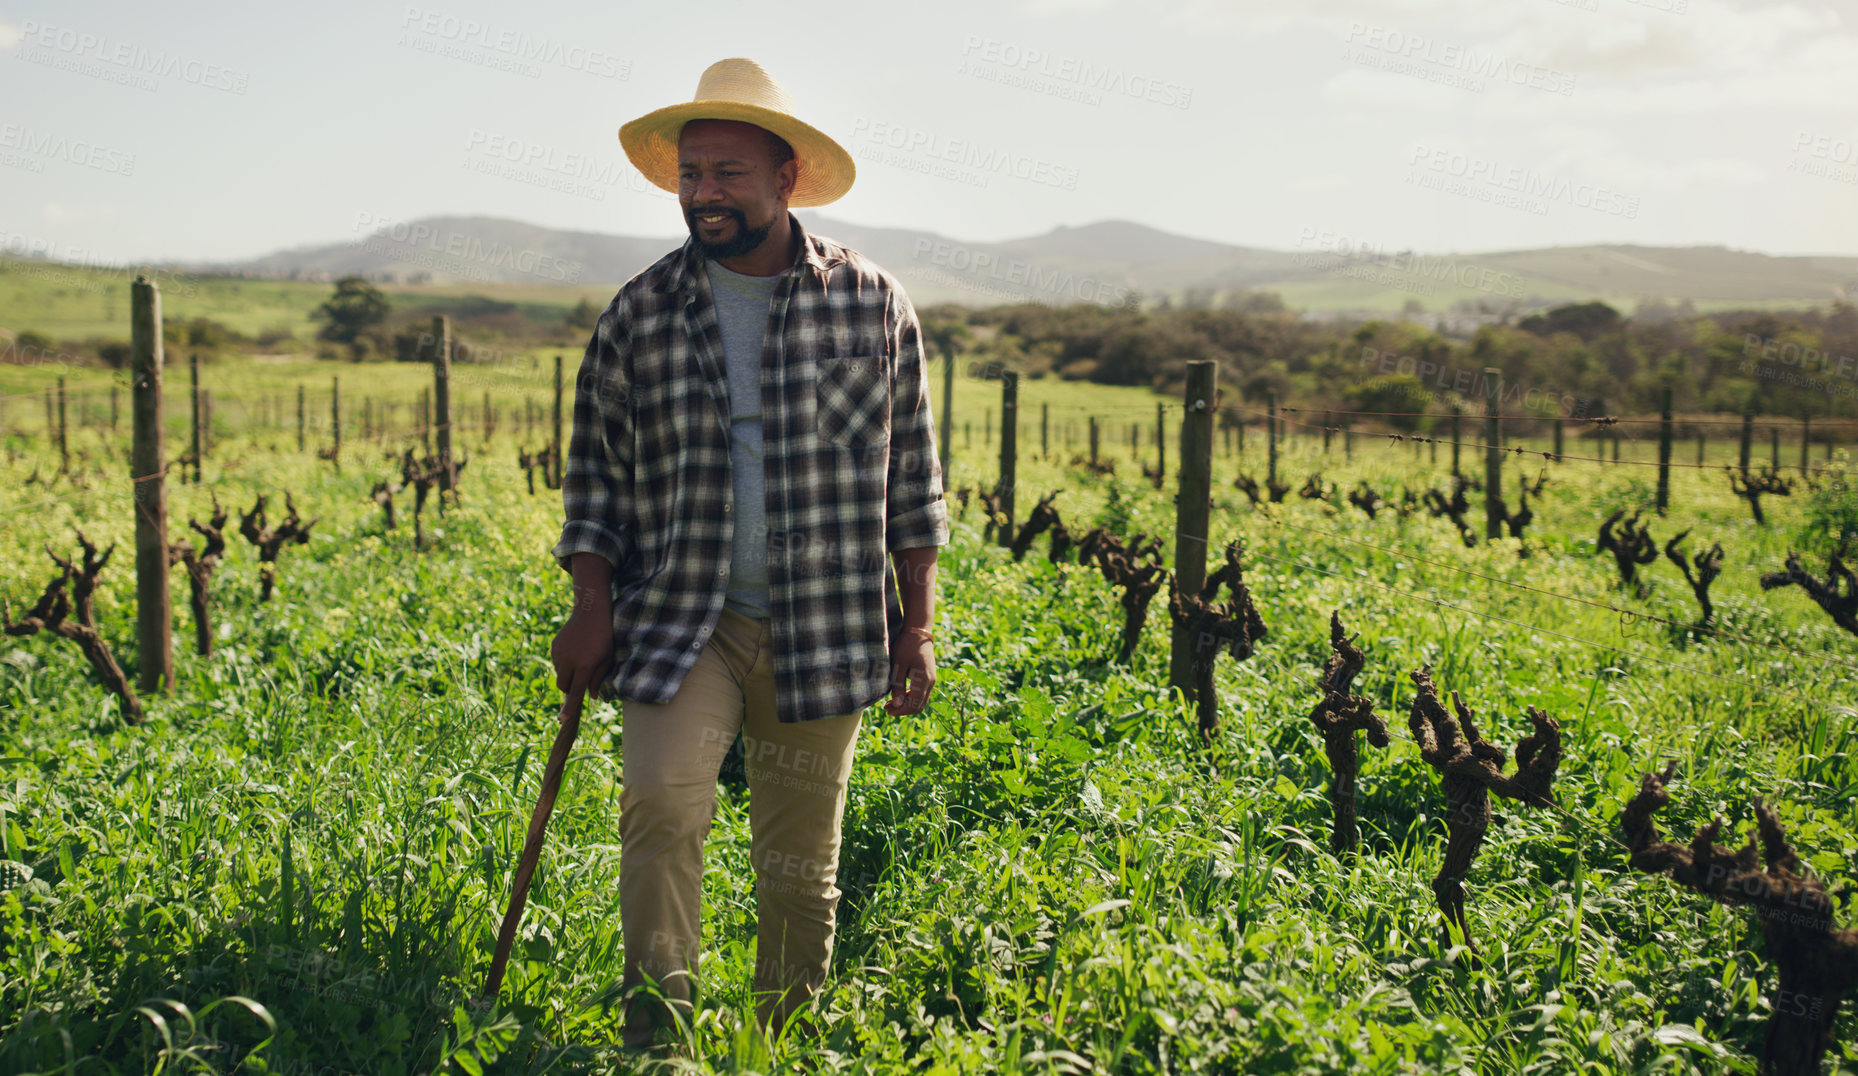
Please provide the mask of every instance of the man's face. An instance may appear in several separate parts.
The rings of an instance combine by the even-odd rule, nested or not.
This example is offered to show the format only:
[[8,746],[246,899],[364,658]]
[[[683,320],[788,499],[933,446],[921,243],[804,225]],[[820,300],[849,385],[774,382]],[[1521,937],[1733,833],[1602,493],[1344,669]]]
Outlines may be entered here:
[[697,120],[686,124],[679,138],[679,197],[690,233],[707,256],[719,260],[754,252],[765,241],[779,216],[786,213],[798,168],[792,159],[776,167],[769,137],[762,128],[744,122],[721,120]]

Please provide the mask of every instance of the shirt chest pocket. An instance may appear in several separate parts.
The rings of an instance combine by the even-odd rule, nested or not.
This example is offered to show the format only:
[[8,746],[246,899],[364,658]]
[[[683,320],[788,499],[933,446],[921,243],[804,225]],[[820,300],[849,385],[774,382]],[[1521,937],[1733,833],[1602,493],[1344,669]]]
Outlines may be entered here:
[[874,355],[857,355],[821,359],[818,364],[816,421],[818,437],[823,441],[854,449],[860,449],[887,443],[890,432],[890,389],[886,371],[879,357]]

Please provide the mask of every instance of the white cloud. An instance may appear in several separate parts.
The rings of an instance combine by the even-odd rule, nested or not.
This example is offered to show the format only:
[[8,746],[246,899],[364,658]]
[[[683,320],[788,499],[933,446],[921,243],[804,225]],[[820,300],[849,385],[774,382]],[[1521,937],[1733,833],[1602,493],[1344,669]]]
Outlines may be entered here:
[[0,18],[0,50],[10,50],[24,39],[24,30],[20,27]]

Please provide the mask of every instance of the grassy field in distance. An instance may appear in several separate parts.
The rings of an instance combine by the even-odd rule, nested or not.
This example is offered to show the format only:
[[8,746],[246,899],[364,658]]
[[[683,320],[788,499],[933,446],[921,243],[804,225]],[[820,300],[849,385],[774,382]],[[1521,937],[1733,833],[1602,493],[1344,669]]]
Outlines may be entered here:
[[[37,331],[61,340],[95,336],[127,340],[130,271],[56,265],[16,259],[0,259],[0,329],[12,332]],[[161,290],[164,320],[171,322],[206,316],[249,336],[274,328],[288,329],[308,347],[319,327],[310,314],[330,296],[334,286],[327,282],[261,280],[156,270],[150,274]],[[463,283],[439,285],[378,284],[395,307],[444,308],[477,296],[516,304],[527,314],[540,320],[558,320],[584,297],[604,307],[623,281],[607,286],[552,286],[529,283]]]

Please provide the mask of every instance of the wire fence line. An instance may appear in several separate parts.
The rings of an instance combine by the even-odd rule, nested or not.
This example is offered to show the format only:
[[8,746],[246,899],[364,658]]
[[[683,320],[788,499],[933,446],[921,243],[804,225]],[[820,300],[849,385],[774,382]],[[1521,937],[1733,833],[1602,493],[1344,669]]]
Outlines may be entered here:
[[1781,643],[1766,641],[1748,635],[1694,623],[1682,623],[1650,613],[1623,608],[1580,596],[1551,591],[1464,568],[1409,552],[1376,545],[1348,535],[1287,521],[1273,516],[1270,521],[1275,525],[1359,546],[1397,558],[1452,572],[1482,581],[1499,584],[1529,594],[1599,609],[1618,615],[1622,620],[1645,621],[1681,631],[1694,631],[1750,646],[1765,648],[1797,658],[1829,661],[1845,667],[1858,675],[1858,660],[1826,652],[1812,653]]
[[[1742,678],[1710,671],[1549,628],[1379,583],[1354,578],[1313,565],[1272,556],[1245,544],[1241,553],[1241,559],[1263,559],[1300,570],[1308,570],[1458,612],[1503,623],[1672,668],[1697,673],[1759,690],[1778,691],[1804,700],[1806,696],[1781,688],[1775,688]],[[1576,604],[1593,605],[1622,615],[1622,619],[1645,620],[1677,627],[1689,627],[1664,618],[1546,591],[1431,561],[1402,552],[1380,549],[1403,559],[1414,560]],[[1744,636],[1732,635],[1726,637],[1752,645],[1788,653],[1795,657],[1833,663],[1858,675],[1858,665],[1828,652],[1813,653]],[[1268,521],[1275,525],[1301,530],[1305,528],[1268,516]],[[1204,546],[1209,544],[1207,538],[1195,535],[1176,535]],[[1314,533],[1327,534],[1315,528],[1306,528]]]
[[[1850,660],[1825,652],[1816,653],[1734,632],[1691,625],[1583,597],[1556,592],[1453,565],[1330,530],[1290,521],[1273,512],[1260,513],[1271,526],[1350,544],[1487,583],[1497,584],[1530,597],[1602,610],[1626,620],[1651,622],[1677,630],[1696,630],[1729,641],[1850,672],[1858,669]],[[1504,624],[1692,675],[1700,675],[1756,691],[1809,701],[1799,692],[1547,627],[1470,605],[1462,599],[1447,600],[1330,570],[1304,560],[1287,559],[1249,548],[1244,556],[1282,565],[1296,571],[1312,571],[1350,583],[1465,615]],[[250,454],[216,467],[215,479],[234,478],[257,480],[303,464],[303,455],[269,456]],[[85,499],[100,500],[121,492],[123,485],[82,490],[7,509],[3,518],[17,518],[59,503]],[[421,442],[420,432],[390,431],[342,441],[342,447],[364,451],[389,443]],[[128,490],[168,473],[129,476]],[[1547,458],[1606,463],[1600,459],[1538,453]],[[437,433],[443,424],[433,423],[426,432]],[[1465,447],[1485,448],[1481,442],[1464,442]],[[1189,535],[1187,540],[1205,543],[1206,538]]]
[[[1461,441],[1410,433],[1365,433],[1361,435],[1397,442],[1454,446],[1483,452],[1494,447],[1500,453],[1518,456],[1542,456],[1545,462],[1578,462],[1674,469],[1718,471],[1736,469],[1729,464],[1684,463],[1673,460],[1666,461],[1584,456],[1519,445],[1493,445],[1480,441]],[[1286,418],[1280,412],[1278,422],[1319,433],[1346,434],[1355,432],[1339,427],[1318,425]]]
[[[0,519],[11,519],[45,508],[78,500],[97,502],[122,494],[135,495],[136,487],[157,478],[175,476],[171,473],[179,462],[178,457],[168,461],[163,471],[106,480],[109,484],[75,490],[69,493],[21,505],[12,506],[0,514]],[[290,453],[273,456],[248,455],[223,463],[215,463],[213,478],[197,483],[204,486],[226,477],[247,479],[278,473],[319,457],[311,454],[321,452],[321,448],[311,448],[305,454]],[[423,440],[419,432],[388,432],[352,438],[344,437],[340,444],[343,450],[377,448],[390,441],[419,442]],[[285,430],[267,434],[252,434],[254,441],[261,436],[284,436]],[[430,430],[436,434],[443,424],[434,423]]]

